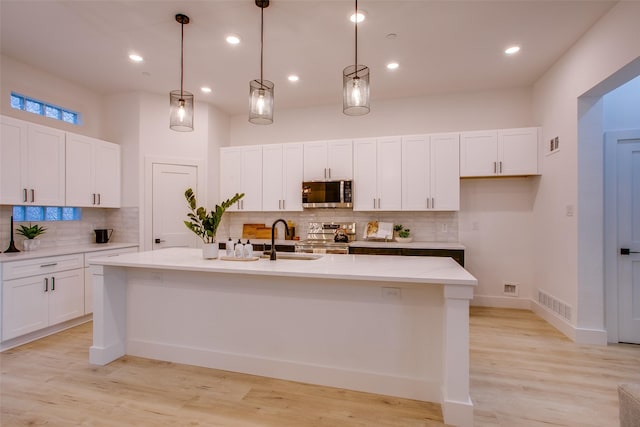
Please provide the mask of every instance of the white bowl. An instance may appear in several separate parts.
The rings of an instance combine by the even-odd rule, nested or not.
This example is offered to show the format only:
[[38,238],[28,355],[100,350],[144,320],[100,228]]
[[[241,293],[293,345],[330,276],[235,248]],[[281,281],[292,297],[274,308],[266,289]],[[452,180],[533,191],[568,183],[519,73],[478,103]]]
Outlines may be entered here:
[[409,243],[413,241],[412,237],[408,237],[404,238],[400,237],[396,237],[395,240],[396,242],[401,243]]

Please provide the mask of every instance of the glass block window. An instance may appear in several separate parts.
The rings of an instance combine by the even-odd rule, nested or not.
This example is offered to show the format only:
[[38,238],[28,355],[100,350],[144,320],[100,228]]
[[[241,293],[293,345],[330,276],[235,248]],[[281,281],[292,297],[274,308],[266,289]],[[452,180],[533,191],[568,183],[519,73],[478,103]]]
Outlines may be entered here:
[[11,106],[12,108],[21,110],[47,117],[53,119],[76,125],[81,125],[81,118],[80,113],[55,105],[19,94],[12,91],[11,96]]
[[80,220],[82,212],[81,208],[69,207],[52,207],[30,206],[13,206],[13,214],[14,222],[45,221],[73,221]]

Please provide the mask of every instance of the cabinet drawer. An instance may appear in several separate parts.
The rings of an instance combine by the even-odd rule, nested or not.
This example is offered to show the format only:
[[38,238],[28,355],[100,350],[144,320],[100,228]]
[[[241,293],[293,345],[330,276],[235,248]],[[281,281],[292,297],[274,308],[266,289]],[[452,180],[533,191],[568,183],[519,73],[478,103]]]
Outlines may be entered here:
[[106,257],[110,257],[117,256],[121,254],[137,252],[139,248],[135,247],[129,247],[131,248],[112,249],[108,250],[104,250],[93,252],[88,252],[84,254],[84,266],[89,267],[90,260],[98,258]]
[[69,254],[71,255],[47,257],[27,260],[8,262],[4,263],[2,271],[2,279],[5,280],[28,277],[43,274],[47,274],[79,268],[83,268],[84,265],[83,254]]

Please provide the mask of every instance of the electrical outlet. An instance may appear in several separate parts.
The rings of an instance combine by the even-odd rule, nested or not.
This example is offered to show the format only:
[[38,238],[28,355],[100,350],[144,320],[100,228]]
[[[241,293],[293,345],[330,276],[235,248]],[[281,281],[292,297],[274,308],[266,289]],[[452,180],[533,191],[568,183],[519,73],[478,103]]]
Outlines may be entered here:
[[390,300],[400,300],[402,297],[402,293],[401,288],[393,287],[382,287],[382,295],[383,299]]
[[477,231],[481,228],[480,227],[479,222],[475,221],[473,222],[472,223],[472,230]]
[[503,294],[507,296],[517,297],[519,293],[518,286],[519,288],[519,284],[514,282],[504,282],[503,285]]
[[441,226],[441,232],[445,233],[449,230],[448,229],[447,223],[442,223]]

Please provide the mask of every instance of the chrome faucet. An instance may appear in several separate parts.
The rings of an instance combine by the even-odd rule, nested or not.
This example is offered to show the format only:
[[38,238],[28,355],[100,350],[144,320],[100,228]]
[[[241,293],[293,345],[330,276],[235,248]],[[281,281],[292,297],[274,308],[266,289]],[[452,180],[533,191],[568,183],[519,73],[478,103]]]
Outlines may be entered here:
[[288,226],[285,220],[283,219],[278,219],[273,223],[272,227],[271,240],[271,245],[270,260],[276,260],[275,236],[275,229],[278,222],[282,222],[283,223],[285,227],[285,231],[286,235],[289,235],[289,231]]

